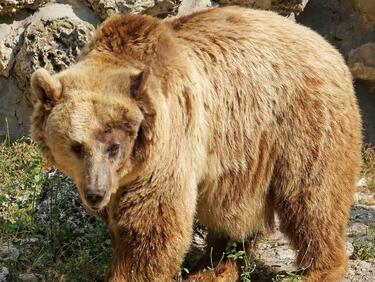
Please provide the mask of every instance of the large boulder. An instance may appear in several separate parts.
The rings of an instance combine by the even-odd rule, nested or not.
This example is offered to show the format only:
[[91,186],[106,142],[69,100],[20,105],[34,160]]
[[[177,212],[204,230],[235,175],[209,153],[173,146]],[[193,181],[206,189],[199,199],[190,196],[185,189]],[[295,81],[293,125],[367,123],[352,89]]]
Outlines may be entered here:
[[24,37],[24,41],[22,46],[16,57],[15,72],[16,77],[22,89],[28,90],[29,86],[30,75],[37,69],[42,67],[46,69],[51,73],[59,72],[74,63],[81,49],[86,45],[95,29],[90,23],[66,17],[54,19],[42,19],[32,22],[25,32]]

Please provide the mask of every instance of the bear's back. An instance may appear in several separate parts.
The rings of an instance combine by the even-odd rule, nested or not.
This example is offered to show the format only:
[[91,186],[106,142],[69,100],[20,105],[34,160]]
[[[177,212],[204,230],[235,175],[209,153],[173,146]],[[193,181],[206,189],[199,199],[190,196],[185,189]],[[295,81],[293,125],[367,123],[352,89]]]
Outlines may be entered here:
[[[330,144],[348,138],[345,132],[352,132],[350,145],[357,148],[361,142],[360,121],[358,107],[354,93],[351,75],[340,53],[321,36],[308,28],[293,22],[272,12],[230,7],[202,11],[168,21],[171,25],[182,45],[188,46],[190,50],[188,63],[196,66],[201,74],[198,84],[206,85],[205,91],[201,91],[205,102],[205,113],[211,138],[207,149],[214,157],[210,166],[215,172],[213,178],[224,173],[230,174],[234,171],[249,171],[249,165],[261,155],[272,153],[267,162],[270,167],[282,150],[288,161],[298,159],[306,164],[316,150],[324,151],[332,148]],[[317,167],[323,159],[315,159]],[[295,170],[305,170],[304,166]]]

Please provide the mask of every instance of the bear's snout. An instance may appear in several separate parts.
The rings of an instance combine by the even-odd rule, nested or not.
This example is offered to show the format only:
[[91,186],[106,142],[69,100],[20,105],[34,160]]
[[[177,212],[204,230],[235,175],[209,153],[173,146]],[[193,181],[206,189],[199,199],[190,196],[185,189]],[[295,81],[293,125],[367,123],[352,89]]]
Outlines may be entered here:
[[112,186],[112,180],[109,161],[100,154],[95,152],[84,158],[84,175],[80,176],[84,179],[81,183],[81,193],[83,202],[86,202],[89,207],[94,210],[98,210],[101,209],[107,205],[109,200],[110,190]]
[[103,200],[105,196],[106,192],[105,190],[93,189],[88,189],[86,192],[86,199],[91,208],[97,208]]

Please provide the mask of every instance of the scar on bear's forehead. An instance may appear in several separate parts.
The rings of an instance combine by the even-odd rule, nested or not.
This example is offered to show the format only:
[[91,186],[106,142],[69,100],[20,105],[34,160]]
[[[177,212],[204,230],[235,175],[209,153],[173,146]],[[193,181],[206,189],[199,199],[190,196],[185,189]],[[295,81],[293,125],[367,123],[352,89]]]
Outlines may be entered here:
[[128,136],[132,136],[136,133],[137,129],[137,125],[138,123],[130,121],[128,122],[121,122],[109,123],[102,129],[96,134],[96,137],[100,142],[107,143],[111,142],[115,140],[120,140]]

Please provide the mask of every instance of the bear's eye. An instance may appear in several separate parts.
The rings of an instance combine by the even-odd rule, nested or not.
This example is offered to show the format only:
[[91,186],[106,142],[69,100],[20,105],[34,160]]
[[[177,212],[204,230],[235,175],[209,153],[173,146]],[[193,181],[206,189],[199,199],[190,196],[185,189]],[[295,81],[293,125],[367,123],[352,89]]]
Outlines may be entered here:
[[81,157],[83,156],[83,146],[80,144],[75,144],[71,146],[71,149],[76,156]]
[[117,154],[119,150],[119,144],[115,144],[117,143],[110,145],[107,150],[107,154],[108,153],[110,157],[115,157]]

